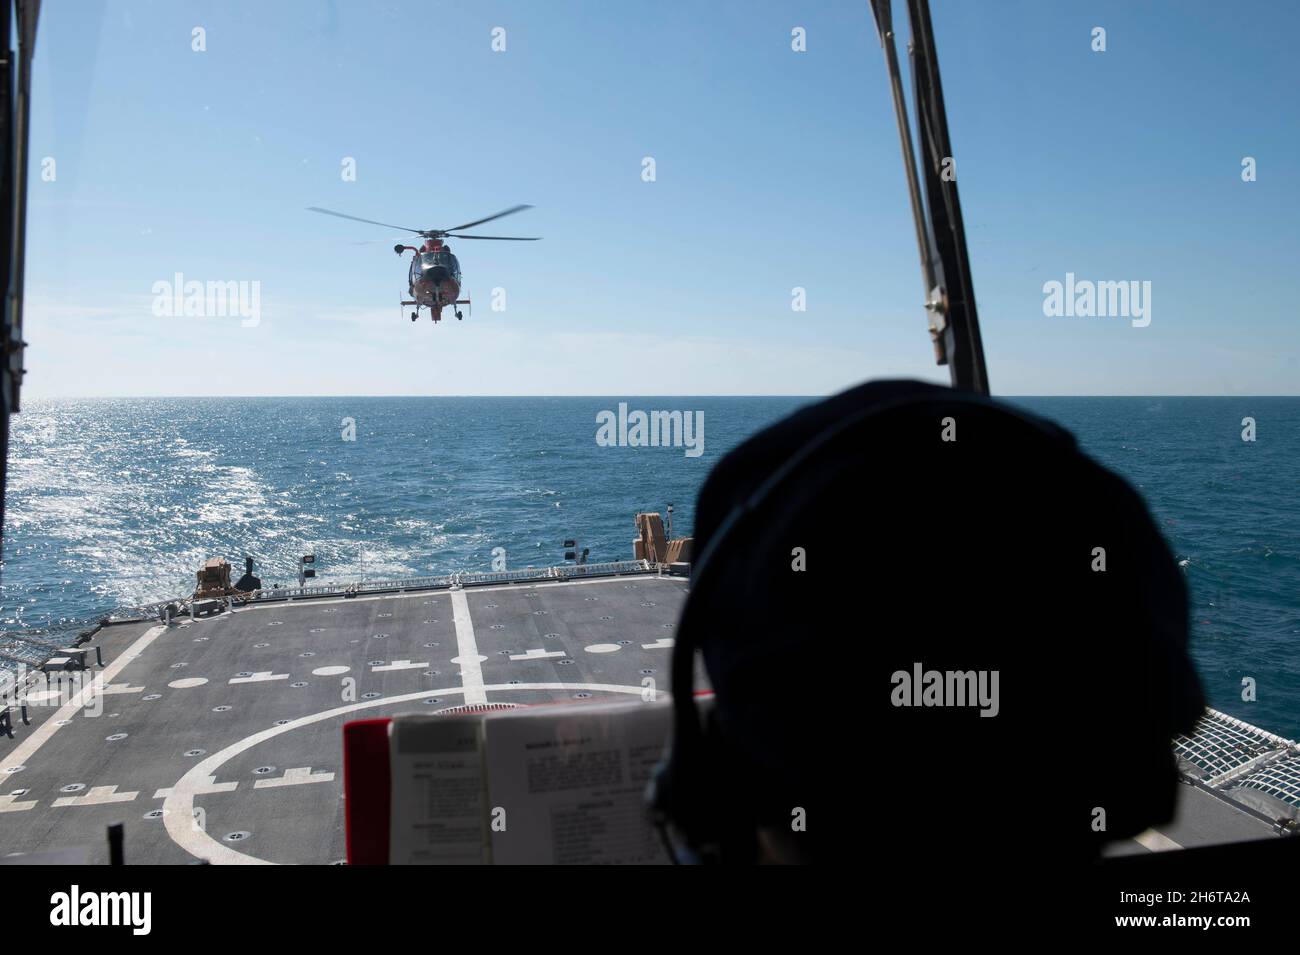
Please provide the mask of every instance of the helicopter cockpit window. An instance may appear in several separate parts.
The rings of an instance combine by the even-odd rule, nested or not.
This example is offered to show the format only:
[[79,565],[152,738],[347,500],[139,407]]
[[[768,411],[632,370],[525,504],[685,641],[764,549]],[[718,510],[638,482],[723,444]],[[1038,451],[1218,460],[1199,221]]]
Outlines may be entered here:
[[439,266],[444,267],[452,271],[458,271],[458,262],[452,254],[443,250],[420,253],[421,268],[427,269]]

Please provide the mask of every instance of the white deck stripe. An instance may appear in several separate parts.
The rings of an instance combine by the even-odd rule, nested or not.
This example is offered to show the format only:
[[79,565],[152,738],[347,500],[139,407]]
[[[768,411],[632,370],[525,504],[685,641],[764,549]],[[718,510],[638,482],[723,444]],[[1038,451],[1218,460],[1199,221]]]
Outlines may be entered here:
[[[230,792],[236,790],[238,782],[215,783],[215,776],[210,776],[203,780],[199,780],[196,785],[192,786],[190,791],[195,795]],[[165,798],[171,795],[174,787],[165,787],[157,790],[152,798]]]
[[1150,851],[1155,852],[1174,850],[1184,848],[1180,844],[1154,829],[1149,829],[1134,837],[1134,841]]
[[540,649],[529,649],[525,653],[510,655],[509,659],[513,661],[536,660],[549,658],[562,657],[566,655],[564,651],[549,651]]
[[0,796],[0,813],[30,810],[37,805],[37,801],[17,801],[19,797],[11,794]]
[[334,780],[335,774],[331,772],[321,772],[313,773],[310,767],[287,769],[282,777],[258,780],[254,784],[255,789],[273,788],[294,785],[329,782]]
[[34,731],[4,759],[4,766],[27,765],[39,749],[60,728],[59,721],[72,719],[89,701],[91,695],[100,691],[104,684],[113,679],[130,662],[147,648],[167,628],[161,625],[149,629],[112,662],[96,675],[90,685],[82,689]]
[[116,785],[92,786],[88,792],[81,796],[56,798],[52,803],[54,807],[99,805],[133,801],[138,796],[138,791],[119,793]]
[[465,592],[460,590],[450,592],[458,649],[458,656],[461,672],[466,704],[473,705],[487,703],[487,697],[484,687],[482,670],[471,617]]
[[228,680],[228,684],[247,684],[261,682],[265,682],[288,679],[289,674],[275,674],[271,671],[255,672],[251,677],[235,677]]

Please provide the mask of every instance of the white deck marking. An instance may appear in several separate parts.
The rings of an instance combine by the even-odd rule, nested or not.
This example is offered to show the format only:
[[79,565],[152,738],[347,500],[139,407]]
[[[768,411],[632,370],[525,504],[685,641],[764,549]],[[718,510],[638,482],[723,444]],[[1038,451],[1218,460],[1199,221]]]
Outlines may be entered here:
[[244,684],[288,679],[289,674],[275,674],[270,671],[253,673],[250,677],[234,677],[229,680],[227,684]]
[[116,784],[106,786],[93,786],[84,795],[73,797],[63,797],[55,799],[52,804],[55,807],[98,805],[132,801],[138,796],[138,791],[123,793],[118,793]]
[[1149,829],[1133,837],[1137,843],[1152,852],[1165,851],[1184,848],[1179,844],[1154,829]]
[[253,784],[255,789],[272,788],[285,786],[327,782],[333,781],[335,774],[331,772],[320,772],[313,774],[310,767],[287,769],[282,777],[259,780]]
[[0,796],[0,813],[22,811],[29,810],[36,806],[36,801],[17,801],[19,797],[13,794]]
[[[234,791],[238,787],[238,782],[215,783],[215,776],[209,776],[204,780],[198,781],[191,791],[194,795],[201,795]],[[172,794],[174,787],[165,787],[157,790],[152,798],[167,798]]]
[[423,669],[429,667],[429,662],[412,662],[409,660],[395,660],[388,664],[375,666],[371,668],[371,672],[380,672],[397,671],[411,669]]
[[174,689],[184,689],[193,688],[207,684],[209,682],[207,678],[183,678],[168,683],[167,686]]
[[349,672],[350,667],[342,665],[335,665],[333,666],[324,666],[312,670],[312,674],[318,676],[337,676]]
[[90,685],[84,687],[55,713],[48,718],[6,757],[4,765],[10,766],[30,764],[34,755],[40,748],[59,728],[60,721],[69,720],[84,707],[94,693],[100,692],[104,683],[115,678],[120,671],[167,629],[161,625],[147,630],[117,658],[96,675]]
[[661,638],[653,643],[646,644],[642,644],[642,648],[647,650],[654,649],[672,648],[674,645],[674,638]]
[[105,686],[102,691],[105,695],[113,694],[132,693],[140,693],[144,691],[144,686],[132,686],[127,682],[111,684]]
[[[201,792],[199,781],[212,779],[216,770],[240,753],[286,732],[362,710],[421,700],[431,695],[442,696],[466,693],[468,687],[450,687],[358,702],[313,714],[255,733],[208,757],[193,767],[171,789],[163,806],[165,827],[172,840],[185,851],[212,864],[245,864],[266,865],[275,863],[239,852],[219,842],[206,832],[193,825],[194,805],[193,797]],[[644,693],[644,687],[609,684],[558,683],[522,683],[479,686],[482,692],[546,691],[585,691],[626,694],[639,696]],[[667,692],[659,691],[658,696],[671,699]]]
[[509,660],[514,661],[533,660],[566,656],[565,652],[561,651],[548,651],[544,649],[531,649],[522,654],[518,654],[510,655]]
[[599,654],[615,652],[622,648],[616,644],[603,643],[605,644],[595,644],[584,647],[585,652]]
[[458,649],[458,658],[452,662],[459,662],[466,704],[475,705],[486,703],[487,699],[484,687],[481,664],[485,658],[480,656],[477,646],[466,594],[462,589],[450,592]]

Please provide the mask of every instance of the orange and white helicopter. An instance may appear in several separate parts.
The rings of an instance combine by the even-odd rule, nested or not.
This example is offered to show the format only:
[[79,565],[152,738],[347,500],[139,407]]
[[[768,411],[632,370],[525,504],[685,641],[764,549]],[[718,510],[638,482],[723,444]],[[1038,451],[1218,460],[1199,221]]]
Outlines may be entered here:
[[458,260],[443,240],[448,237],[479,240],[536,241],[540,237],[515,237],[464,235],[459,232],[533,207],[525,204],[515,206],[479,220],[445,229],[416,230],[361,218],[318,207],[307,207],[310,211],[413,233],[426,239],[420,247],[398,244],[393,249],[400,256],[407,250],[415,253],[408,271],[409,300],[400,300],[401,307],[415,305],[410,320],[417,321],[420,307],[429,307],[433,322],[440,321],[443,307],[453,306],[457,320],[464,317],[458,306],[471,304],[469,297],[460,300],[462,278]]

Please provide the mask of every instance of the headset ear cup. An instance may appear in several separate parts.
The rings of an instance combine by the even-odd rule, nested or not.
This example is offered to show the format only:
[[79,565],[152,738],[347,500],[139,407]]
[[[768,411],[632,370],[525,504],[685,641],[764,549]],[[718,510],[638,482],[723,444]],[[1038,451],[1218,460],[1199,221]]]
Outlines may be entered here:
[[686,850],[684,854],[693,862],[747,863],[754,860],[756,841],[744,810],[744,793],[737,788],[737,780],[744,777],[736,772],[713,701],[699,702],[695,694],[696,657],[705,647],[711,634],[726,631],[707,594],[694,584],[697,575],[711,564],[713,583],[724,577],[723,593],[729,592],[725,584],[745,575],[747,549],[739,545],[743,533],[719,536],[728,540],[729,552],[714,560],[707,549],[693,571],[692,584],[678,622],[673,648],[671,689],[674,711],[674,732],[664,758],[653,774],[649,790],[650,807],[659,825],[670,827],[675,843]]
[[677,805],[673,799],[674,780],[681,777],[676,768],[676,752],[677,748],[675,740],[670,740],[659,763],[653,770],[647,789],[646,801],[652,821],[661,829],[673,823],[677,813]]
[[647,788],[647,802],[652,818],[663,834],[675,861],[681,861],[674,847],[683,840],[693,849],[693,835],[699,828],[695,815],[698,804],[699,792],[696,760],[693,755],[699,744],[699,716],[694,704],[693,661],[688,666],[685,659],[695,654],[692,590],[688,592],[678,623],[671,665],[671,696],[674,713],[672,736]]
[[700,765],[695,769],[705,786],[705,794],[701,802],[699,850],[706,860],[735,864],[751,864],[756,861],[757,836],[755,819],[749,811],[749,799],[746,787],[763,788],[763,780],[755,778],[748,768],[735,763],[732,747],[727,743],[716,709],[710,706],[704,717],[704,731],[699,749]]

